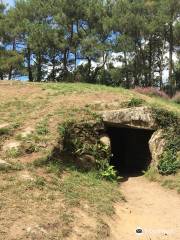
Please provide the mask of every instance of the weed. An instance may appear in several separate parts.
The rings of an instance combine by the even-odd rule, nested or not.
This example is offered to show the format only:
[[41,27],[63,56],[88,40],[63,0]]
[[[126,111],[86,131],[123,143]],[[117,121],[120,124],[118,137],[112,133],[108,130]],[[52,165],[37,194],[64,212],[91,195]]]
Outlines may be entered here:
[[37,187],[40,189],[42,189],[46,184],[46,182],[44,178],[42,177],[36,177],[36,181],[35,179],[34,183],[36,186]]
[[159,174],[158,170],[154,167],[150,167],[146,172],[144,172],[145,177],[146,177],[151,181],[156,181],[157,180],[159,175],[157,174]]
[[22,150],[18,148],[14,147],[9,149],[6,151],[6,156],[10,158],[16,158],[22,155]]
[[178,127],[179,121],[179,117],[174,112],[165,110],[161,108],[153,107],[152,109],[155,120],[156,118],[157,125],[161,128],[167,128],[171,127],[174,128]]
[[62,170],[59,162],[55,161],[57,162],[54,161],[53,163],[52,161],[48,163],[50,164],[47,165],[47,173],[53,173],[57,175],[62,172]]
[[135,107],[142,106],[142,105],[144,102],[145,101],[139,98],[133,98],[128,102],[127,106],[130,107]]
[[101,176],[107,180],[112,181],[117,180],[117,171],[113,168],[115,167],[108,165],[110,166],[107,166],[105,170],[100,170],[100,176]]
[[33,164],[34,167],[42,167],[47,165],[50,161],[50,157],[49,156],[46,156],[39,158],[34,161]]
[[3,135],[9,135],[11,133],[11,129],[9,128],[3,127],[5,128],[0,128],[0,136]]
[[8,172],[15,171],[21,171],[24,167],[22,164],[18,163],[12,163],[14,164],[5,165],[1,165],[0,167],[0,171],[8,173]]
[[177,158],[177,156],[175,152],[174,152],[172,148],[168,148],[170,149],[165,150],[163,154],[162,155],[161,160],[160,160],[158,165],[158,169],[160,173],[165,175],[172,174],[176,173],[177,171],[180,167],[180,162]]
[[36,130],[37,134],[42,135],[47,135],[49,131],[48,128],[48,123],[47,119],[44,119],[44,120],[38,123],[36,127]]

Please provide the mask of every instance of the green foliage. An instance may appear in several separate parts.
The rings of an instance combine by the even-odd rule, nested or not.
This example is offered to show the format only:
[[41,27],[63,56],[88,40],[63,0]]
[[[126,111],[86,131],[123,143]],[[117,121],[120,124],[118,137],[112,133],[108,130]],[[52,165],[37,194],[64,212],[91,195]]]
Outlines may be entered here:
[[22,155],[22,149],[16,148],[15,147],[8,149],[6,152],[6,156],[10,158],[16,158]]
[[9,128],[3,127],[5,128],[0,128],[0,136],[3,135],[9,135],[11,133],[11,129]]
[[19,171],[23,170],[24,166],[20,163],[14,163],[7,165],[3,165],[3,163],[0,167],[0,171],[5,172]]
[[[166,140],[167,142],[165,150],[161,157],[161,159],[158,166],[159,172],[163,174],[169,174],[176,173],[180,167],[180,159],[178,159],[178,153],[180,150],[180,142],[179,133],[180,133],[179,129],[175,128],[175,133],[172,129],[167,131]],[[176,132],[177,131],[179,132]]]
[[60,186],[61,191],[64,193],[69,204],[73,206],[79,206],[80,202],[81,201],[85,201],[90,205],[92,209],[96,209],[97,212],[102,214],[103,213],[109,215],[113,214],[114,210],[113,203],[122,199],[121,193],[116,190],[117,183],[105,181],[99,178],[96,172],[90,172],[85,174],[77,171],[73,170],[70,175],[65,178],[63,182]]
[[158,169],[161,174],[166,175],[173,174],[177,172],[177,171],[180,167],[180,162],[177,158],[177,154],[175,150],[174,152],[172,148],[169,149],[164,152],[158,165]]
[[47,135],[49,131],[48,128],[48,121],[49,120],[45,119],[44,120],[38,123],[36,127],[36,130],[37,134],[42,135]]
[[34,184],[40,189],[41,189],[46,185],[46,181],[45,181],[44,177],[37,177],[35,180]]
[[117,180],[117,171],[113,168],[115,167],[111,166],[108,164],[104,170],[100,169],[100,176],[101,176],[105,179],[111,181]]
[[[109,165],[109,162],[111,154],[110,149],[106,146],[100,142],[99,130],[102,128],[102,122],[98,123],[99,122],[89,122],[77,124],[76,122],[65,122],[64,124],[60,126],[60,132],[63,143],[63,145],[64,151],[68,152],[72,154],[78,158],[78,159],[86,155],[88,155],[93,156],[96,162],[96,168],[98,171],[99,177],[102,177],[108,180],[113,180],[117,179],[117,174],[113,167]],[[93,169],[93,166],[90,168]]]
[[159,172],[166,175],[176,173],[180,167],[180,162],[178,158],[177,154],[180,150],[180,137],[179,139],[180,133],[180,120],[178,116],[174,113],[169,111],[162,110],[157,108],[158,109],[153,109],[153,113],[157,123],[159,127],[160,127],[167,130],[164,136],[166,143],[165,150],[162,155],[160,161],[158,165]]
[[150,166],[152,167],[148,167],[150,168],[145,172],[145,177],[146,177],[151,181],[156,181],[158,177],[159,172],[158,172],[157,168]]
[[135,107],[142,106],[142,105],[144,102],[144,100],[137,98],[132,98],[128,103],[128,107]]
[[171,128],[175,129],[179,128],[179,120],[180,122],[179,118],[174,112],[165,110],[160,108],[152,108],[153,114],[159,127],[163,128],[167,128],[171,127]]
[[[80,81],[94,83],[100,83],[115,86],[122,86],[128,88],[138,86],[144,87],[153,86],[162,88],[164,84],[162,74],[167,65],[165,55],[169,50],[169,81],[170,89],[174,89],[179,86],[177,72],[173,76],[174,61],[172,57],[174,51],[177,51],[174,45],[179,45],[180,26],[179,21],[179,9],[180,5],[178,0],[140,1],[119,0],[113,1],[92,0],[90,1],[79,0],[72,3],[68,0],[36,0],[22,1],[18,0],[13,8],[8,8],[3,4],[0,5],[0,34],[2,43],[0,47],[0,78],[3,79],[8,75],[9,79],[12,79],[13,75],[28,75],[30,81]],[[78,65],[79,60],[87,64]],[[118,67],[113,66],[115,62],[119,63]],[[49,71],[43,66],[50,66]],[[17,46],[23,46],[23,50]],[[117,56],[113,54],[117,52]],[[74,72],[71,68],[75,68]],[[94,62],[98,63],[96,66]],[[158,69],[158,75],[156,69]]]

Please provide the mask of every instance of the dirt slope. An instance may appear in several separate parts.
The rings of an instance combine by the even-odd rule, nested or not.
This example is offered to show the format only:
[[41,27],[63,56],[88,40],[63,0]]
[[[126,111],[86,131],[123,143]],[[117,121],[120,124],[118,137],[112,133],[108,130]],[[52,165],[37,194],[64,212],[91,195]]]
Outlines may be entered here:
[[[165,189],[161,187],[158,183],[150,182],[142,176],[140,177],[134,177],[130,178],[125,182],[121,186],[121,191],[124,195],[127,201],[126,203],[118,203],[116,206],[116,215],[109,223],[111,230],[112,235],[111,238],[113,240],[130,240],[137,239],[158,240],[162,239],[175,240],[180,240],[180,197],[174,192]],[[136,228],[140,228],[145,232],[141,235],[136,235]]]

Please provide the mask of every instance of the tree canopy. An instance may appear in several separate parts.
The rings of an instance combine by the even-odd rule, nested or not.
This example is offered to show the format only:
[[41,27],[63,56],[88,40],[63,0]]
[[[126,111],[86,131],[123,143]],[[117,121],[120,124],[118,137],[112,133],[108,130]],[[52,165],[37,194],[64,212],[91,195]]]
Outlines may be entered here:
[[[93,83],[100,83],[117,86],[123,86],[129,88],[137,86],[145,87],[148,86],[154,86],[162,88],[167,87],[172,90],[180,88],[180,0],[174,0],[69,0],[17,0],[14,7],[8,8],[5,4],[0,4],[0,79],[11,79],[16,76],[27,75],[30,81],[81,81]],[[168,70],[168,78],[166,83],[163,77],[163,72]]]

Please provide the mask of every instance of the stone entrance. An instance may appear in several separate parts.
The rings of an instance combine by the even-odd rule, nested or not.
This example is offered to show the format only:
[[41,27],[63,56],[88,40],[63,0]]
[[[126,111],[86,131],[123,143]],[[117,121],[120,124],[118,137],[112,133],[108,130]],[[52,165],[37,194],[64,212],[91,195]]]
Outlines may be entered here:
[[158,126],[155,118],[152,109],[147,107],[135,107],[131,108],[123,109],[112,111],[98,112],[98,119],[90,121],[74,122],[68,122],[63,126],[62,147],[62,151],[67,153],[73,155],[74,161],[76,163],[83,169],[88,170],[95,168],[99,169],[101,166],[105,166],[107,162],[115,166],[120,173],[125,172],[132,173],[140,173],[147,168],[150,164],[157,167],[165,146],[164,131]]
[[141,171],[147,170],[147,169],[151,162],[152,158],[151,153],[149,147],[149,141],[154,131],[152,130],[143,129],[139,129],[127,127],[122,127],[106,125],[107,133],[111,141],[111,151],[112,155],[110,163],[111,165],[115,166],[116,170],[121,174],[139,174],[143,172]]
[[143,172],[141,171],[147,170],[148,166],[151,164],[157,165],[159,156],[163,152],[164,140],[162,137],[162,132],[158,130],[158,127],[152,113],[151,109],[147,107],[135,107],[133,108],[122,109],[120,110],[103,112],[102,115],[103,120],[106,130],[107,135],[111,143],[111,151],[112,155],[111,159],[111,163],[116,169],[119,173],[130,174],[139,174]]

